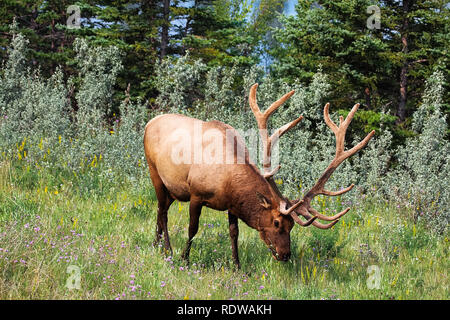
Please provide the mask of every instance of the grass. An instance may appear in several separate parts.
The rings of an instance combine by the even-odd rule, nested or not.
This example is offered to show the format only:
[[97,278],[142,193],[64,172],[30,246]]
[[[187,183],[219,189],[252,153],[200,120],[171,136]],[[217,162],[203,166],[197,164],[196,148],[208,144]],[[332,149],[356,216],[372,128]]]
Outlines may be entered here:
[[[351,212],[330,230],[295,227],[291,233],[292,257],[288,263],[276,262],[255,231],[240,221],[239,251],[242,268],[238,271],[233,266],[226,213],[203,208],[200,229],[194,241],[189,266],[179,258],[187,237],[188,217],[188,204],[175,202],[169,210],[169,230],[174,256],[166,256],[159,247],[153,247],[157,202],[148,176],[137,180],[110,178],[96,167],[77,174],[63,169],[33,167],[20,160],[0,162],[0,299],[449,299],[448,288],[449,283],[448,234],[436,235],[421,224],[413,224],[408,209],[375,198],[365,199],[353,204]],[[325,204],[329,207],[339,209],[341,198]]]

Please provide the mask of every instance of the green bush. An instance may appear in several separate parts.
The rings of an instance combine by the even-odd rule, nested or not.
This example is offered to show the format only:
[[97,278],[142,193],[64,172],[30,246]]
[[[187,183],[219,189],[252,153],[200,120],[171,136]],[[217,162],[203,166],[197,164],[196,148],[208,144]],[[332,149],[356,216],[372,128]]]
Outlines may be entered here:
[[[257,136],[256,123],[248,105],[248,92],[252,83],[259,82],[258,103],[262,110],[293,88],[297,93],[271,117],[270,126],[276,128],[301,115],[305,118],[295,129],[283,136],[274,152],[279,152],[282,168],[275,178],[284,194],[290,197],[300,197],[316,182],[335,154],[335,137],[323,121],[323,107],[331,89],[325,74],[318,70],[309,86],[303,86],[298,83],[284,83],[267,75],[257,66],[244,70],[233,67],[209,67],[187,55],[175,60],[165,60],[158,66],[157,79],[159,94],[156,103],[159,108],[156,112],[149,112],[143,101],[130,99],[130,90],[126,94],[127,98],[118,107],[113,105],[113,89],[118,74],[122,68],[120,51],[114,47],[101,48],[92,46],[84,40],[75,41],[75,48],[78,74],[66,81],[59,69],[48,79],[44,79],[39,72],[28,67],[26,59],[27,39],[13,31],[13,38],[8,52],[9,56],[0,74],[0,138],[1,156],[3,160],[13,159],[22,161],[31,168],[59,168],[65,175],[76,176],[77,188],[87,195],[111,188],[122,179],[129,179],[137,183],[147,172],[142,142],[145,124],[151,118],[161,112],[181,113],[205,120],[219,119],[244,133],[252,131]],[[415,210],[414,222],[425,220],[427,224],[442,233],[447,230],[449,219],[450,145],[446,136],[447,127],[446,120],[441,111],[444,79],[440,72],[435,72],[428,82],[421,106],[414,115],[413,128],[415,135],[409,138],[404,146],[392,150],[392,134],[381,125],[389,125],[390,114],[371,122],[381,124],[377,134],[365,149],[343,163],[333,175],[327,184],[328,189],[339,189],[354,183],[358,186],[339,199],[315,201],[319,209],[325,212],[334,212],[361,200],[362,195],[378,196]],[[349,129],[347,148],[359,142],[365,133]],[[36,187],[37,177],[30,173],[17,178],[30,189]],[[331,117],[336,121],[343,110],[335,110],[331,103]],[[77,109],[74,113],[68,95],[73,90]],[[362,109],[361,117],[375,117]],[[258,164],[258,150],[250,150]],[[116,115],[112,110],[120,110]]]

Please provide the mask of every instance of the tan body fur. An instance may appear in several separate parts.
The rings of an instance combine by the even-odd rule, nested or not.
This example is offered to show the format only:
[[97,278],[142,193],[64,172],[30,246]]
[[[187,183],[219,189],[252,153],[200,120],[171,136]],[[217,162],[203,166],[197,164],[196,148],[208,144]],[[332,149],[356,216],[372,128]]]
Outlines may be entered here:
[[[248,152],[242,139],[237,135],[237,141],[245,151],[245,163],[237,163],[237,153],[233,153],[234,160],[230,164],[222,163],[218,164],[194,163],[194,154],[191,155],[191,164],[172,162],[172,151],[175,143],[180,143],[172,137],[175,130],[184,129],[191,137],[195,136],[195,124],[202,129],[201,135],[206,131],[214,129],[222,133],[223,154],[226,155],[226,142],[230,143],[226,138],[226,130],[235,130],[231,127],[219,121],[204,122],[200,120],[176,114],[165,114],[152,119],[146,126],[144,138],[145,154],[149,167],[151,178],[155,188],[160,205],[158,215],[162,223],[157,229],[157,239],[166,228],[164,220],[167,220],[167,210],[173,200],[190,201],[190,214],[191,218],[190,229],[192,229],[184,255],[187,259],[191,241],[196,232],[201,206],[205,206],[218,210],[228,210],[230,222],[230,235],[233,229],[237,229],[237,221],[231,226],[236,218],[239,218],[251,227],[256,229],[262,233],[265,225],[272,225],[272,219],[280,215],[276,209],[280,200],[272,190],[269,184],[261,175],[257,167],[248,159]],[[207,148],[209,141],[198,140],[191,138],[191,150]],[[265,199],[271,203],[271,208],[266,208],[261,205],[257,193],[264,195]],[[284,226],[288,229],[292,228],[292,221],[286,221]],[[167,250],[171,250],[168,235],[165,239]],[[273,211],[272,215],[267,215],[264,211]],[[238,264],[236,248],[235,260]]]

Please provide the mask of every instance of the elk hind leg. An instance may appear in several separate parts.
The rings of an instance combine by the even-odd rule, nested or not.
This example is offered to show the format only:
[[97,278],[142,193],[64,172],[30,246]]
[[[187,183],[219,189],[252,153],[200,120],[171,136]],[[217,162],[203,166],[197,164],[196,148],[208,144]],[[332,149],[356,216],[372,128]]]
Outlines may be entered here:
[[156,231],[156,235],[154,243],[155,246],[159,245],[162,239],[164,232],[164,245],[165,251],[170,253],[172,256],[172,250],[169,237],[168,230],[168,210],[170,206],[174,200],[170,195],[167,189],[163,183],[157,172],[154,168],[150,166],[150,173],[151,177],[155,190],[158,201],[157,222]]
[[188,239],[186,243],[186,245],[183,251],[182,256],[183,259],[188,262],[189,260],[189,255],[192,243],[194,237],[198,231],[199,221],[200,216],[202,207],[202,205],[201,201],[194,199],[196,198],[191,198],[190,201],[190,205],[189,209],[190,219],[188,233]]

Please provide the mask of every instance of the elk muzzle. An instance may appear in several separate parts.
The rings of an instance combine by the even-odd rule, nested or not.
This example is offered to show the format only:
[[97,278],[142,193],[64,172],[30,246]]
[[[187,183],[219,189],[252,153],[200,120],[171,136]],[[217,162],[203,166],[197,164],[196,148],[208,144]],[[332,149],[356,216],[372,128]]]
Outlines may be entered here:
[[271,234],[263,231],[259,233],[262,240],[263,240],[271,252],[274,259],[285,262],[289,260],[291,256],[290,243],[290,239],[289,235]]

